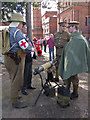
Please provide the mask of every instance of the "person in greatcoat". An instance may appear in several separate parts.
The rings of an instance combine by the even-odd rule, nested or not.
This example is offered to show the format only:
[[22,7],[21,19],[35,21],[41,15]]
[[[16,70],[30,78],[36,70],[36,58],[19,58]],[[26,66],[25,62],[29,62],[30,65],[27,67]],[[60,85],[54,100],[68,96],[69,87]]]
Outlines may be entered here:
[[77,21],[71,21],[68,26],[68,29],[71,34],[70,40],[69,41],[65,46],[62,53],[59,66],[58,70],[58,74],[60,75],[66,85],[66,86],[70,91],[71,82],[73,85],[73,92],[71,94],[71,99],[77,98],[79,96],[78,91],[79,81],[78,74],[81,73],[85,72],[90,73],[90,47],[87,40],[83,36],[81,31],[79,31],[79,22]]

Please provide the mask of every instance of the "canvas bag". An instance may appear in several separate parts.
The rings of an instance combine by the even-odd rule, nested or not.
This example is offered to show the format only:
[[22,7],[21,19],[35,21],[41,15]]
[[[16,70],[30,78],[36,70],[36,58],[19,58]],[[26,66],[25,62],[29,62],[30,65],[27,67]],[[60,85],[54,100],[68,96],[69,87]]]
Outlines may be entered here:
[[[11,48],[13,48],[16,43],[11,47],[10,46],[9,33],[9,29],[7,30],[2,30],[2,55],[6,55]],[[20,48],[17,52],[17,54],[19,54],[23,53],[22,49]],[[17,29],[14,34],[14,39],[16,34],[19,30],[20,29],[18,29]]]
[[66,108],[68,106],[70,106],[70,92],[67,88],[62,85],[63,86],[58,87],[58,93],[57,98],[57,102],[61,107]]
[[8,53],[6,52],[10,49],[10,45],[9,34],[9,30],[2,30],[2,54],[4,55]]

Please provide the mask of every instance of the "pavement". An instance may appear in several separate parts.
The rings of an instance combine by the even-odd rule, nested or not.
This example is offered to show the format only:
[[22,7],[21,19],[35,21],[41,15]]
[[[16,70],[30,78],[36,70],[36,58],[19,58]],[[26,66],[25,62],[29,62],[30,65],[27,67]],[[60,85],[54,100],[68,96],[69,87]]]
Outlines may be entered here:
[[[10,97],[10,87],[11,83],[9,77],[9,75],[6,69],[5,68],[4,64],[1,64],[2,70],[1,72],[0,70],[0,77],[2,77],[2,117],[5,118],[18,118],[16,119],[21,118],[42,118],[40,119],[47,118],[45,119],[50,118],[70,118],[88,118],[88,74],[86,73],[79,74],[79,80],[80,78],[79,87],[79,95],[78,99],[72,100],[71,101],[70,106],[66,108],[61,108],[57,103],[57,95],[53,96],[54,97],[48,96],[48,97],[43,94],[43,91],[41,94],[35,106],[34,104],[39,94],[41,89],[42,89],[40,76],[38,75],[33,75],[32,80],[32,85],[36,87],[36,89],[34,90],[27,90],[29,94],[28,96],[22,95],[20,91],[20,94],[22,97],[21,101],[23,101],[27,103],[28,105],[28,107],[23,109],[16,109],[12,108]],[[34,69],[49,61],[49,52],[47,47],[47,51],[46,54],[43,50],[42,55],[43,56],[37,57],[36,61],[34,58],[33,61],[33,70],[32,74],[34,71]],[[47,72],[46,70],[42,72],[41,73],[43,81],[44,84],[47,77]],[[60,79],[59,83],[61,84],[63,83],[61,79]],[[72,85],[71,87],[71,92],[72,90]],[[54,76],[54,73],[53,74]]]

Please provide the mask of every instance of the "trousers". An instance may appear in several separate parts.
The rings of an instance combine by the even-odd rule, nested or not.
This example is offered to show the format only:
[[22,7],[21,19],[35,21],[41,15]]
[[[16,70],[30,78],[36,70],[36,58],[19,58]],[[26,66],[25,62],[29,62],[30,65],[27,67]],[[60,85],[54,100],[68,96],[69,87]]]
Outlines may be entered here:
[[54,60],[54,47],[49,47],[49,60],[52,61],[52,55]]
[[26,90],[26,88],[31,86],[32,74],[32,58],[30,53],[26,55],[25,62],[24,75],[24,80],[23,84],[22,91],[25,90]]
[[20,56],[21,58],[21,62],[17,65],[16,65],[14,60],[9,57],[10,56],[5,55],[4,58],[4,63],[7,70],[9,74],[11,81],[11,100],[15,98],[18,98],[18,94],[22,87],[23,83],[23,75],[24,71],[25,57],[24,56]]
[[73,76],[72,76],[66,80],[66,86],[69,90],[72,82],[73,85],[73,92],[74,94],[78,94],[78,88],[79,80],[77,74]]

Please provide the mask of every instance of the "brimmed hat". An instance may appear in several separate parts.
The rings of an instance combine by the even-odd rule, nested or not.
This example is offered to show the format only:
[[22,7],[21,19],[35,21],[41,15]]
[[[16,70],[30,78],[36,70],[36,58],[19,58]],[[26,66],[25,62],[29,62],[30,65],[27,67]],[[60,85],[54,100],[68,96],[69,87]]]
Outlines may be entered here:
[[77,21],[71,21],[70,23],[69,21],[67,28],[69,28],[71,26],[78,26],[79,24],[79,22]]
[[66,27],[66,22],[59,22],[58,24],[61,26]]
[[10,22],[24,22],[23,16],[19,13],[15,13],[15,15],[14,13],[9,21]]
[[9,26],[10,27],[18,27],[19,23],[20,22],[11,22]]

